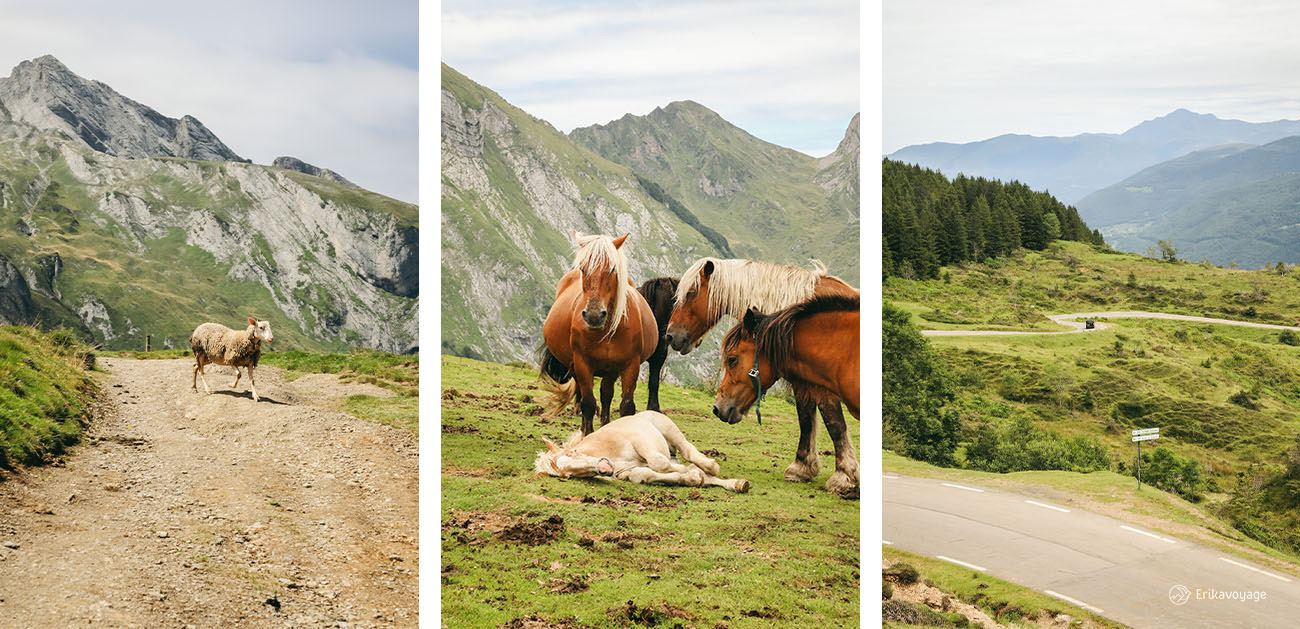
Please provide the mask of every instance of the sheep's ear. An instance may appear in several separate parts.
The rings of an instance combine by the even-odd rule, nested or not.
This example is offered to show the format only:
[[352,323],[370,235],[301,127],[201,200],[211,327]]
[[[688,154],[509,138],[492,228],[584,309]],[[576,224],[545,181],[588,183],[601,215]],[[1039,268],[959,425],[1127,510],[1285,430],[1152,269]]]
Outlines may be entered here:
[[615,249],[619,249],[624,243],[630,234],[630,232],[618,238],[613,240],[612,243]]
[[251,316],[248,320],[250,325],[256,325],[256,321],[255,318],[251,318]]
[[556,454],[560,452],[561,448],[553,442],[548,439],[544,437],[542,439],[551,454]]

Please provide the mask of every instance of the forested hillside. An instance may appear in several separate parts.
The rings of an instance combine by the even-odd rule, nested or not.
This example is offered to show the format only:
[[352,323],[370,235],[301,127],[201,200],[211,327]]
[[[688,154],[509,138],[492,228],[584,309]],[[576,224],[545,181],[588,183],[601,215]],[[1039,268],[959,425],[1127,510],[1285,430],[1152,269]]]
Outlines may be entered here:
[[1035,192],[1022,183],[959,176],[951,182],[938,171],[885,159],[882,168],[883,235],[883,276],[910,279],[932,279],[938,277],[940,266],[969,261],[979,261],[1009,254],[1021,248],[1041,250],[1054,240],[1071,240],[1094,244],[1105,244],[1100,233],[1087,227],[1074,207],[1065,205],[1046,192]]

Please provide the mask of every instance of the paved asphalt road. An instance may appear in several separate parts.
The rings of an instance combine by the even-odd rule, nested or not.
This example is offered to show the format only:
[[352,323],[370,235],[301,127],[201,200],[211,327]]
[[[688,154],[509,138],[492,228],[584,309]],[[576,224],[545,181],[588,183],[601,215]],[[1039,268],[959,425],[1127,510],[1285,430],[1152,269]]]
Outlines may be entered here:
[[[923,336],[977,336],[1000,335],[1029,335],[1077,333],[1085,331],[1085,323],[1073,319],[1101,318],[1149,318],[1232,325],[1261,328],[1300,331],[1300,327],[1288,326],[1183,315],[1137,311],[1117,311],[1113,312],[1080,313],[1052,315],[1047,317],[1054,322],[1074,329],[1055,332],[1033,331],[993,331],[971,330],[921,330]],[[1107,329],[1111,324],[1097,321],[1095,329]]]
[[[1300,627],[1300,579],[1226,553],[1153,532],[1114,519],[1032,498],[968,484],[888,474],[883,478],[883,542],[904,550],[949,561],[1043,592],[1132,627]],[[1171,598],[1181,587],[1189,594],[1183,604],[1175,604]],[[1210,589],[1239,599],[1210,599]],[[1243,597],[1259,598],[1262,591],[1264,600],[1238,600]]]

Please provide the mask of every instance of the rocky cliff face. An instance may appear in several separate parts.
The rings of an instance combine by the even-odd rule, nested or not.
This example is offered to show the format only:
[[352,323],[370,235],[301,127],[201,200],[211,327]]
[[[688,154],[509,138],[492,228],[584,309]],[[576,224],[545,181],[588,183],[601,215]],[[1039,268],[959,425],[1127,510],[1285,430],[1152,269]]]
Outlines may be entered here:
[[0,255],[0,325],[21,325],[30,324],[34,318],[35,310],[27,283],[18,270],[4,257]]
[[57,130],[77,139],[94,150],[116,156],[132,158],[163,156],[219,161],[243,161],[199,121],[187,115],[178,120],[167,117],[150,108],[121,95],[102,83],[81,78],[52,56],[45,56],[20,63],[7,78],[0,79],[0,100],[14,121],[27,124],[39,130]]
[[[101,84],[81,81],[82,92],[73,100],[66,68],[47,57],[20,65],[0,87],[0,99],[9,115],[0,116],[0,248],[33,290],[40,320],[80,328],[108,347],[138,347],[149,333],[158,347],[182,347],[192,328],[207,320],[233,325],[251,316],[272,319],[285,348],[332,349],[360,346],[395,352],[413,351],[417,343],[418,267],[418,208],[319,177],[243,162],[192,118],[168,122]],[[32,103],[67,103],[78,102],[75,114],[66,118]],[[44,116],[43,110],[63,122],[78,121],[75,134]],[[206,156],[209,161],[171,158],[177,154]],[[36,85],[17,90],[15,77]],[[136,128],[126,123],[137,114]]]
[[274,167],[294,171],[332,181],[354,188],[358,187],[353,183],[332,170],[318,167],[288,155],[275,158],[271,165]]

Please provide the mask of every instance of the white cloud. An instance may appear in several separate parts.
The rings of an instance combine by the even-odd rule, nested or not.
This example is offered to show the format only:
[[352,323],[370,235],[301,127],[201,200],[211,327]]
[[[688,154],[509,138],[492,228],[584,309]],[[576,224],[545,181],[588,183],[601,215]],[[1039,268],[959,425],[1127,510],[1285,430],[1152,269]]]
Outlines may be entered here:
[[[797,3],[712,1],[698,2],[663,2],[651,4],[567,5],[516,3],[443,3],[441,56],[454,68],[565,132],[575,127],[608,122],[627,113],[642,114],[675,100],[694,100],[756,136],[773,142],[772,129],[786,128],[778,143],[788,146],[835,146],[859,106],[857,3],[842,1]],[[803,122],[804,136],[789,133],[792,122]],[[823,121],[836,120],[839,126],[828,136]]]

